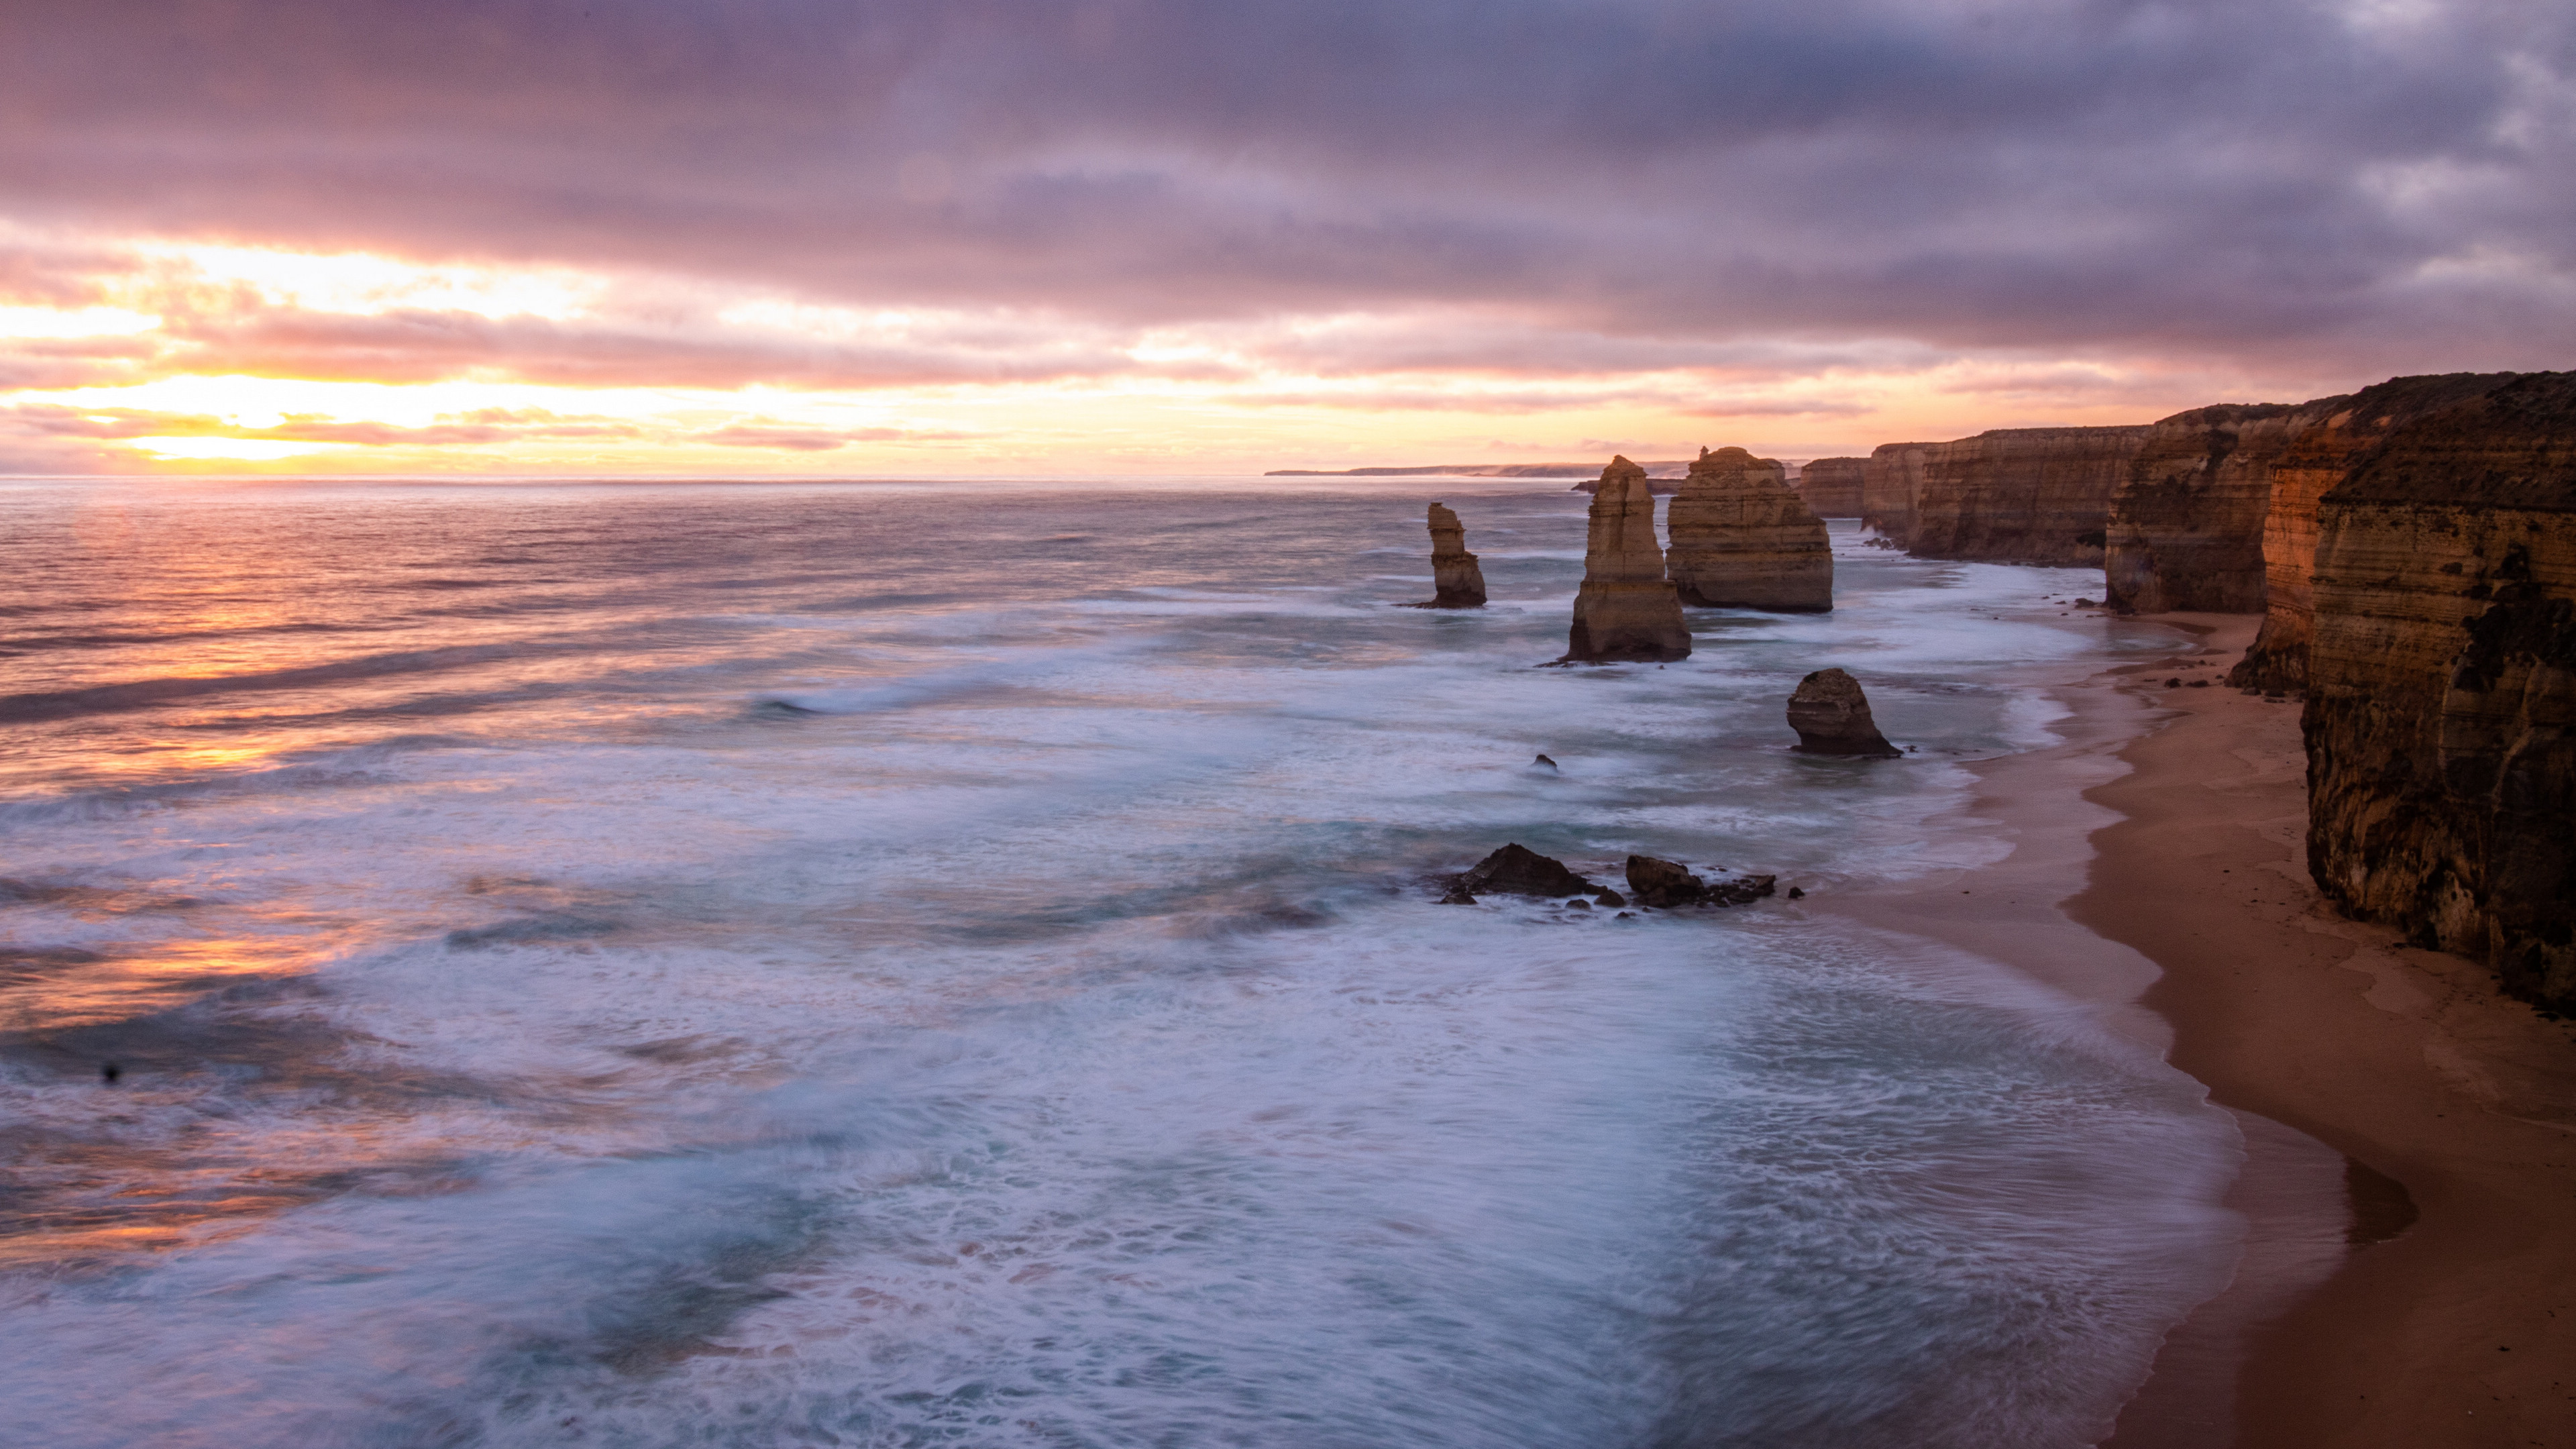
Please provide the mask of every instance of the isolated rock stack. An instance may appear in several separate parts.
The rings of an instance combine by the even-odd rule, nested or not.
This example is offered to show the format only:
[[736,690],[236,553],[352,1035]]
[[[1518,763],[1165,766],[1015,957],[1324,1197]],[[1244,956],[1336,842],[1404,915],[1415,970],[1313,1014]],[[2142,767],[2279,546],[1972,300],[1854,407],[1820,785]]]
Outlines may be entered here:
[[1799,736],[1798,751],[1811,754],[1893,759],[1901,754],[1876,727],[1866,696],[1857,681],[1843,669],[1829,668],[1805,675],[1787,706],[1787,720]]
[[1821,612],[1832,608],[1832,563],[1825,525],[1787,484],[1783,467],[1774,460],[1755,458],[1742,448],[1728,447],[1712,453],[1704,448],[1669,509],[1667,570],[1681,602],[1696,606],[1753,608],[1780,611]]
[[1566,660],[1584,662],[1679,660],[1688,656],[1692,649],[1673,584],[1665,577],[1664,556],[1655,536],[1653,499],[1644,469],[1620,455],[1605,470],[1590,507],[1585,576],[1575,601]]
[[1436,598],[1416,607],[1437,608],[1475,608],[1484,606],[1488,599],[1477,556],[1464,548],[1464,528],[1454,511],[1435,501],[1428,508],[1428,527],[1433,543],[1432,560]]

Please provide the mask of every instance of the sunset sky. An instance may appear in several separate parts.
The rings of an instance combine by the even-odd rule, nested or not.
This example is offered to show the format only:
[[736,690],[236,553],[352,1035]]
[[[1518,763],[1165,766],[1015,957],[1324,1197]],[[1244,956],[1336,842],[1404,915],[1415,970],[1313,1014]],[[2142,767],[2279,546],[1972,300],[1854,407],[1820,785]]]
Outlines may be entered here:
[[2576,367],[2576,5],[2398,0],[2146,4],[2075,0],[1821,0],[1793,5],[1444,0],[1258,5],[1236,0],[409,0],[0,0],[0,473],[179,471],[860,475],[1233,472],[1287,466],[1666,457],[1725,443],[1795,460],[2006,425],[2136,422],[2212,401],[2297,401],[2412,372]]

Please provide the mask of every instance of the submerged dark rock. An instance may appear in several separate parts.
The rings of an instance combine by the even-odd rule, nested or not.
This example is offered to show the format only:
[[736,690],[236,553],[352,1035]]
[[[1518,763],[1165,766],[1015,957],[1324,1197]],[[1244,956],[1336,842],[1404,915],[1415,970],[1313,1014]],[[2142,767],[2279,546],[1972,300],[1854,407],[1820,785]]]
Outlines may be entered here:
[[1559,772],[1559,765],[1549,756],[1541,752],[1535,756],[1533,763],[1534,767],[1543,767],[1551,772]]
[[1456,878],[1455,886],[1469,892],[1558,897],[1595,892],[1597,887],[1556,860],[1511,842]]
[[1803,753],[1871,758],[1893,758],[1900,754],[1877,729],[1863,689],[1849,673],[1836,667],[1812,672],[1803,678],[1787,706],[1787,720],[1799,736],[1798,750]]
[[1472,905],[1478,903],[1477,897],[1462,883],[1454,879],[1438,903],[1457,905]]
[[1707,886],[1679,863],[1638,855],[1627,857],[1625,874],[1633,897],[1641,905],[1667,909],[1697,903],[1707,895]]

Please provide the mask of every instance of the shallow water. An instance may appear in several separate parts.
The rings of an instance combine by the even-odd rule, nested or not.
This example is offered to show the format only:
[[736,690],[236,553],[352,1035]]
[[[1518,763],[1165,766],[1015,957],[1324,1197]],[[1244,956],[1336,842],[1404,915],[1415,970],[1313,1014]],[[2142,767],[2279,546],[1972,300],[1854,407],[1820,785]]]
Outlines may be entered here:
[[[1829,891],[1977,864],[2007,847],[1956,818],[1969,760],[2051,741],[2039,684],[2171,639],[2045,603],[2099,590],[2099,573],[1923,563],[1864,548],[1838,523],[1838,610],[1821,618],[1694,610],[1697,653],[1670,668],[1551,669],[1580,570],[1584,499],[1541,483],[1404,482],[482,486],[100,481],[0,485],[0,564],[16,582],[0,664],[0,1333],[11,1345],[0,1437],[56,1445],[2009,1445],[2087,1443],[2180,1313],[2226,1276],[2235,1131],[2194,1084],[2004,967],[1770,901],[1737,911],[1624,919],[1527,902],[1438,907],[1435,879],[1514,839],[1611,882],[1632,850]],[[1792,756],[1780,704],[1802,672],[1853,668],[1909,759],[1875,765]],[[1390,607],[1429,594],[1422,503],[1459,507],[1495,598],[1472,615]]]

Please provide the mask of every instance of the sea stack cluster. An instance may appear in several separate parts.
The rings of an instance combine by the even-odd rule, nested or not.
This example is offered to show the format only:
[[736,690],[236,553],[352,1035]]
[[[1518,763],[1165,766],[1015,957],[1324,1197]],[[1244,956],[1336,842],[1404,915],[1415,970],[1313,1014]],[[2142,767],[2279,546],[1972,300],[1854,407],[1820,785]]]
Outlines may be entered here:
[[1566,660],[1575,662],[1668,661],[1688,657],[1692,646],[1654,529],[1654,503],[1644,468],[1619,455],[1605,469],[1590,505],[1585,576],[1575,600]]
[[1712,452],[1703,449],[1669,508],[1667,569],[1681,604],[1710,607],[1740,607],[1789,612],[1823,612],[1832,609],[1832,562],[1825,525],[1787,483],[1783,466],[1775,460],[1755,458],[1743,448],[1729,447]]

